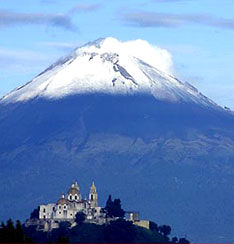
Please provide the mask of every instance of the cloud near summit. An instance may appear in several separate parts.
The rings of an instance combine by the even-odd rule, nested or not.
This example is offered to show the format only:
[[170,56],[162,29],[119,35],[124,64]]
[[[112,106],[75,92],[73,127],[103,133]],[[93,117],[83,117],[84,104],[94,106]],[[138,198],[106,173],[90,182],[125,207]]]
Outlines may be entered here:
[[108,52],[117,53],[121,55],[122,57],[127,56],[135,57],[152,66],[164,72],[172,74],[173,72],[173,66],[172,57],[170,53],[166,50],[161,48],[154,45],[149,44],[147,41],[140,39],[128,41],[120,41],[111,37],[109,37],[104,39],[98,40],[92,45],[86,45],[81,48],[82,51],[89,52],[103,53]]

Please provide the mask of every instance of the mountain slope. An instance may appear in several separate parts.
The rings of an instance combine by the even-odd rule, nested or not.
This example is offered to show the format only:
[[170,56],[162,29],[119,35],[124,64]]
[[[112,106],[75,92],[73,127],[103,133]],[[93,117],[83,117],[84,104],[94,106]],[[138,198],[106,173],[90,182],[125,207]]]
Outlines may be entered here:
[[127,51],[113,39],[97,40],[76,50],[66,58],[56,63],[23,87],[15,90],[2,99],[0,105],[0,177],[1,189],[0,218],[26,218],[29,211],[39,204],[56,201],[62,190],[76,179],[83,189],[87,189],[93,178],[97,183],[101,206],[107,197],[105,191],[121,198],[125,209],[139,210],[144,218],[152,219],[160,224],[167,223],[173,226],[177,235],[183,236],[186,234],[191,241],[209,242],[231,242],[233,236],[234,212],[233,208],[234,202],[233,164],[234,160],[234,115],[230,112],[226,111],[201,94],[194,88],[181,82],[169,75],[168,57],[160,56],[158,67],[154,60],[148,60],[141,53],[134,56],[132,51]]

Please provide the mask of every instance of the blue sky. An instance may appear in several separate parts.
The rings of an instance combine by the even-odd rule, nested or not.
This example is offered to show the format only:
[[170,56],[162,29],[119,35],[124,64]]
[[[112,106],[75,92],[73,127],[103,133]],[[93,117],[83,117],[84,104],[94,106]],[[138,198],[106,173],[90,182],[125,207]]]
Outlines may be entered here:
[[48,0],[0,0],[0,96],[14,88],[27,82],[60,57],[68,53],[75,47],[99,38],[111,36],[123,40],[143,39],[153,44],[167,49],[172,55],[177,77],[194,85],[203,93],[219,104],[228,106],[234,109],[234,0],[127,0],[106,1]]

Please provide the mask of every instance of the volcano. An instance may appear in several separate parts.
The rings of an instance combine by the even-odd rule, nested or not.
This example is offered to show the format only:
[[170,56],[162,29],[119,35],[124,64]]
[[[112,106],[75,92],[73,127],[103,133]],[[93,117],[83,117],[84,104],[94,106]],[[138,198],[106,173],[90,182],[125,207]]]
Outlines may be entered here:
[[142,218],[152,220],[159,224],[168,224],[172,226],[175,235],[185,236],[193,242],[233,242],[234,210],[234,113],[221,107],[201,93],[189,83],[182,82],[173,76],[169,53],[164,50],[151,46],[144,41],[121,42],[113,38],[104,38],[87,44],[74,50],[71,54],[59,60],[28,83],[12,91],[0,100],[0,172],[1,186],[0,219],[14,218],[25,219],[34,208],[41,204],[56,201],[56,197],[76,179],[81,187],[88,190],[90,181],[95,180],[100,197],[99,201],[103,206],[109,194],[121,199],[124,209],[140,211]]

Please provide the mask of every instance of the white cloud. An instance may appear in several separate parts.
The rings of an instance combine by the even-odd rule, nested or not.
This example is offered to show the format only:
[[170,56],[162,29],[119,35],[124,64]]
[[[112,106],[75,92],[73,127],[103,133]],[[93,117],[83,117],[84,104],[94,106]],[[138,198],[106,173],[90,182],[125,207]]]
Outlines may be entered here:
[[132,41],[127,41],[123,42],[118,40],[114,38],[108,37],[110,38],[103,39],[103,41],[101,41],[101,48],[97,47],[94,46],[96,45],[87,46],[83,47],[84,50],[88,52],[115,52],[120,54],[121,55],[133,56],[140,59],[148,64],[161,70],[168,73],[173,73],[173,64],[171,54],[166,50],[156,46],[150,44],[146,41],[140,39]]

